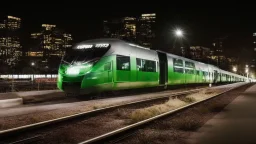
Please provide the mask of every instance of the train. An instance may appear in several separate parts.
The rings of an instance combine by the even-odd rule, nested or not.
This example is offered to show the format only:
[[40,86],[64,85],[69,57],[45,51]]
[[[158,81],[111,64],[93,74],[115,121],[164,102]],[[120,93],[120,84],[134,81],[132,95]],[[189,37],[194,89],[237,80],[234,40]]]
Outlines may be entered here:
[[113,91],[132,89],[147,88],[159,87],[166,89],[172,86],[188,84],[207,84],[249,81],[255,81],[255,79],[249,78],[230,72],[221,69],[213,65],[204,63],[176,55],[158,50],[154,50],[141,46],[137,44],[118,39],[110,38],[103,38],[99,39],[93,39],[84,41],[74,44],[71,48],[67,50],[61,60],[58,71],[57,84],[58,89],[62,90],[67,94],[79,95],[92,93],[96,92]]

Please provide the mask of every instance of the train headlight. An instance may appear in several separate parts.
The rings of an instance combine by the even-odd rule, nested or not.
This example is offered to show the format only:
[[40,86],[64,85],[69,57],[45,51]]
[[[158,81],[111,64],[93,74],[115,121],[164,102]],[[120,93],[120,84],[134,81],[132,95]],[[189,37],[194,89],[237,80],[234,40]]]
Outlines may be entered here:
[[79,74],[80,70],[80,68],[74,67],[70,67],[68,68],[67,69],[66,74],[70,75],[74,75]]

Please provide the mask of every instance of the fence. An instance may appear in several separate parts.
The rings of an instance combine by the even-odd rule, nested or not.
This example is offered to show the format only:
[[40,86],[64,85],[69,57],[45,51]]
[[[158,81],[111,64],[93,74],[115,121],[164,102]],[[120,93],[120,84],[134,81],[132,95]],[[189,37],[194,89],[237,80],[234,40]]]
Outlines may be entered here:
[[58,75],[54,74],[38,74],[32,75],[34,74],[20,75],[14,74],[11,74],[7,75],[0,75],[0,92],[2,93],[7,92],[22,91],[41,90],[52,90],[57,89],[57,85],[56,84]]
[[3,79],[29,79],[29,78],[33,80],[35,78],[57,78],[58,75],[56,74],[33,74],[21,75],[13,74],[10,74],[6,75],[0,75],[0,78]]

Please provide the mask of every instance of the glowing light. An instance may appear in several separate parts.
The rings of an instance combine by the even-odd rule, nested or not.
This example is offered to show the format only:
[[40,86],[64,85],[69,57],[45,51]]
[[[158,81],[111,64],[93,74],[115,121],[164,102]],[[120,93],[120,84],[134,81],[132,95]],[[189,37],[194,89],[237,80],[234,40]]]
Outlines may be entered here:
[[8,20],[9,19],[22,20],[20,18],[12,16],[8,16]]
[[75,75],[79,74],[80,70],[79,68],[75,67],[71,67],[67,68],[66,74],[67,73],[69,75]]
[[149,17],[152,16],[150,17],[155,16],[157,15],[154,13],[150,14],[142,14],[142,17]]
[[249,71],[248,67],[247,69],[246,67],[245,72],[248,73]]
[[175,35],[178,37],[182,37],[183,35],[183,31],[180,29],[176,29],[175,31]]
[[235,67],[233,67],[233,71],[236,72],[237,72],[237,68]]
[[78,62],[78,65],[70,67],[67,68],[66,73],[66,74],[71,75],[75,75],[79,74],[81,69],[86,69],[92,67],[92,64],[83,65],[82,66],[80,62],[80,65]]
[[30,64],[33,66],[36,64],[33,62]]

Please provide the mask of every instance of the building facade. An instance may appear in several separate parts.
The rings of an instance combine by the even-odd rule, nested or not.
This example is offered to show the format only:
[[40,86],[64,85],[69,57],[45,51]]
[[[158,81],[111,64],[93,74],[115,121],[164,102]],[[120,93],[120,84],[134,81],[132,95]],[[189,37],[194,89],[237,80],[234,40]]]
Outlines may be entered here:
[[30,50],[26,52],[26,57],[30,57],[30,61],[36,64],[35,67],[43,68],[46,71],[50,69],[54,69],[55,70],[57,69],[60,62],[60,60],[64,54],[67,48],[71,48],[72,46],[72,38],[71,34],[67,33],[64,32],[64,31],[57,28],[56,25],[48,24],[42,24],[40,32],[34,33],[31,34],[31,38],[33,43],[33,45]]
[[224,38],[217,38],[217,40],[216,38],[212,44],[213,46],[212,51],[210,57],[214,63],[212,63],[220,67],[226,67],[223,65],[227,65],[226,62],[227,64],[226,60],[226,56],[224,54],[223,46],[223,42]]
[[37,33],[32,33],[31,35],[31,39],[32,39],[39,45],[34,45],[35,49],[40,49],[38,50],[43,51],[44,56],[58,56],[62,57],[66,49],[66,48],[70,48],[72,45],[72,38],[71,34],[65,33],[57,28],[56,29],[56,25],[44,24],[42,24],[41,31]]
[[199,61],[204,62],[208,61],[209,56],[211,52],[210,50],[211,49],[206,47],[200,46],[190,46],[190,51],[189,49],[190,55],[190,57],[191,59]]
[[111,20],[104,20],[104,25],[103,36],[107,38],[116,38],[129,41],[132,42],[136,42],[136,29],[137,19],[134,17],[125,17],[123,18]]
[[7,16],[7,18],[1,23],[0,24],[0,56],[2,61],[3,59],[3,63],[5,63],[11,67],[16,65],[22,55],[22,48],[20,40],[20,36],[21,20],[20,18],[12,16]]
[[154,13],[150,14],[143,14],[139,17],[137,25],[137,42],[141,45],[152,48],[154,39],[155,39],[156,33],[156,14]]
[[138,18],[134,17],[124,17],[119,19],[111,20],[104,20],[103,23],[103,36],[107,38],[116,38],[125,40],[130,42],[134,42],[139,44],[143,46],[151,48],[155,37],[155,30],[156,14],[154,13],[152,14],[143,14],[139,17]]
[[254,33],[253,33],[252,37],[253,35],[252,48],[252,54],[253,52],[252,56],[252,60],[250,66],[251,70],[253,74],[252,74],[255,78],[256,76],[256,32]]

